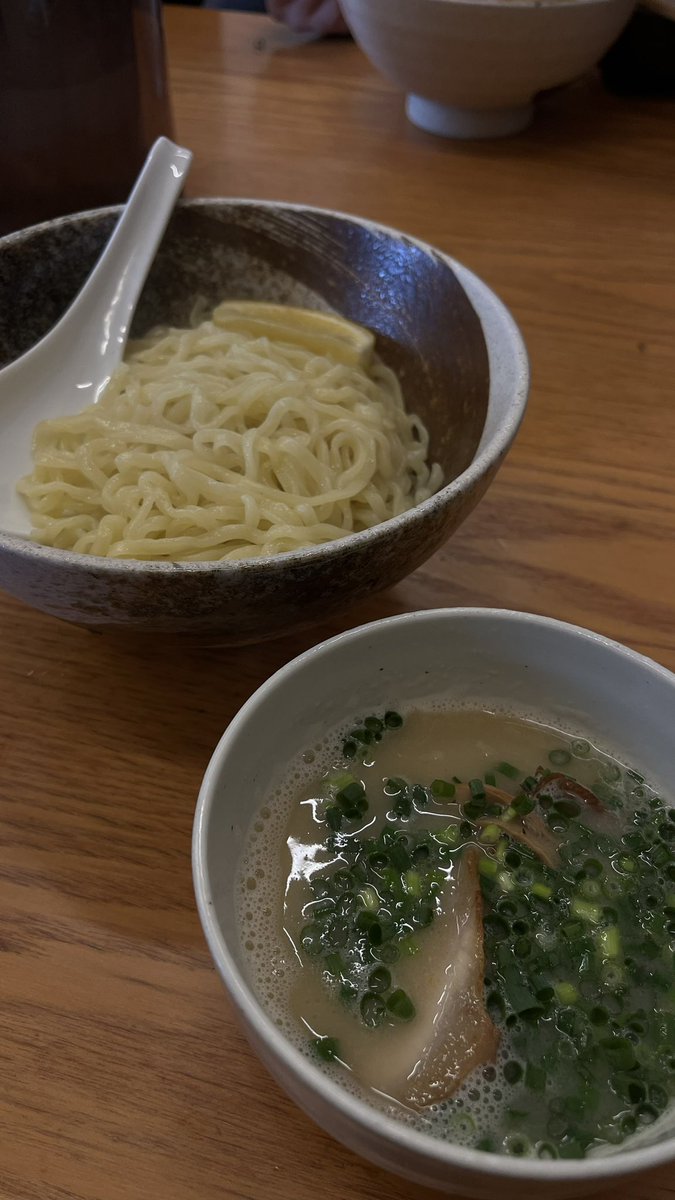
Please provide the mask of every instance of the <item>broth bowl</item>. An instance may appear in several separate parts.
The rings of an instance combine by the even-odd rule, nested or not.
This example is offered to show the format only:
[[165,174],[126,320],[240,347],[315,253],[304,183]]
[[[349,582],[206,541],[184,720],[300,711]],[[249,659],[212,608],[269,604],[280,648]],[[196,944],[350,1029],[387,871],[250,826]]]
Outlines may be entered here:
[[[528,363],[522,339],[507,309],[472,272],[429,246],[392,229],[338,213],[287,204],[232,200],[185,201],[173,216],[142,294],[131,334],[140,335],[156,324],[188,325],[196,299],[209,306],[229,297],[287,303],[334,312],[373,329],[380,358],[399,375],[409,411],[418,412],[430,433],[430,460],[439,462],[447,482],[434,496],[399,516],[335,541],[272,557],[219,562],[153,562],[95,557],[47,547],[0,531],[0,586],[42,611],[95,629],[173,635],[214,644],[239,644],[281,635],[323,620],[404,577],[434,553],[466,517],[488,487],[516,433],[525,409],[529,382]],[[0,240],[0,366],[24,352],[53,325],[85,280],[110,234],[119,210],[109,209],[58,219]]]
[[544,1194],[551,1200],[587,1194],[675,1158],[675,1132],[671,1109],[635,1139],[607,1154],[574,1161],[510,1157],[463,1148],[403,1125],[346,1090],[288,1040],[255,994],[237,923],[237,877],[246,834],[255,814],[283,780],[286,764],[334,728],[364,712],[424,703],[440,697],[466,705],[496,705],[558,725],[615,753],[658,786],[674,780],[675,676],[653,662],[598,634],[539,616],[489,609],[449,609],[410,613],[357,628],[314,647],[272,676],[244,705],[217,746],[203,780],[196,811],[193,839],[193,875],[199,915],[214,962],[254,1049],[288,1094],[319,1124],[347,1146],[381,1166],[425,1186],[488,1200],[498,1194],[508,1200],[538,1200]]

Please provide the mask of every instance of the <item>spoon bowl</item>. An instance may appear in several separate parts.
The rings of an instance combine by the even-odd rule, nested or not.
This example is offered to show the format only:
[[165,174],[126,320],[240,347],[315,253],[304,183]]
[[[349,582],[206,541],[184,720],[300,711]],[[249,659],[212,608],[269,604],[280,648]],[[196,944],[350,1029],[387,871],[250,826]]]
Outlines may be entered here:
[[56,325],[30,350],[0,371],[0,530],[17,535],[30,535],[30,513],[15,489],[20,478],[32,470],[31,446],[34,427],[42,420],[79,412],[99,397],[122,358],[135,307],[158,246],[189,169],[193,154],[163,137],[155,142],[104,252],[78,295]]

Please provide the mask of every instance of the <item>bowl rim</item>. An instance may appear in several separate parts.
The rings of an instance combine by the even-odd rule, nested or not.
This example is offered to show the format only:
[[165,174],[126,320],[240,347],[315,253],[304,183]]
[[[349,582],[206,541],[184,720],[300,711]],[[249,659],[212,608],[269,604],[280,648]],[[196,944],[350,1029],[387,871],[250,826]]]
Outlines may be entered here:
[[[544,10],[557,9],[566,10],[582,8],[613,8],[630,7],[635,4],[635,0],[565,0],[561,4],[561,0],[509,0],[509,8],[522,10],[531,9]],[[422,0],[422,4],[433,5],[440,5],[445,4],[462,8],[486,8],[503,11],[503,5],[502,0]],[[665,8],[669,0],[661,0]],[[350,0],[345,0],[345,6],[350,5]],[[357,4],[361,0],[354,0]]]
[[376,620],[342,632],[315,645],[285,664],[257,688],[232,719],[214,750],[202,780],[194,816],[192,843],[193,884],[199,917],[211,956],[229,995],[260,1043],[281,1063],[289,1076],[299,1078],[306,1090],[318,1093],[324,1103],[338,1110],[342,1119],[357,1124],[380,1142],[395,1145],[442,1168],[459,1168],[496,1179],[549,1183],[598,1183],[641,1172],[672,1160],[675,1155],[675,1135],[669,1135],[657,1144],[581,1160],[540,1160],[513,1158],[468,1148],[434,1138],[399,1123],[337,1085],[290,1042],[271,1019],[235,961],[215,916],[207,867],[209,822],[217,800],[218,781],[231,744],[255,713],[262,700],[284,685],[319,656],[375,633],[380,629],[445,621],[459,623],[468,618],[479,622],[500,621],[507,627],[513,623],[543,629],[607,648],[610,652],[675,688],[675,674],[651,659],[602,634],[558,619],[516,610],[470,607],[418,610]]
[[[203,562],[120,559],[85,554],[43,545],[26,537],[0,530],[0,547],[31,559],[68,565],[76,569],[103,569],[111,575],[140,574],[146,573],[172,575],[177,571],[188,574],[209,575],[215,572],[225,577],[259,570],[263,564],[280,564],[289,569],[319,560],[345,546],[358,550],[380,537],[423,522],[428,515],[477,484],[504,457],[515,437],[525,414],[530,384],[529,358],[522,335],[509,309],[493,289],[469,268],[431,244],[393,227],[346,212],[292,202],[233,197],[201,197],[181,201],[177,208],[197,209],[218,206],[247,207],[326,215],[402,241],[448,266],[456,277],[483,329],[486,350],[490,351],[481,316],[467,290],[475,291],[497,314],[504,328],[517,373],[517,382],[505,417],[489,438],[480,441],[473,458],[465,469],[431,496],[405,512],[368,528],[331,541],[272,556],[259,555],[236,560],[211,560]],[[20,242],[28,233],[120,213],[123,206],[114,205],[59,217],[9,234],[0,240],[0,254],[4,245]]]

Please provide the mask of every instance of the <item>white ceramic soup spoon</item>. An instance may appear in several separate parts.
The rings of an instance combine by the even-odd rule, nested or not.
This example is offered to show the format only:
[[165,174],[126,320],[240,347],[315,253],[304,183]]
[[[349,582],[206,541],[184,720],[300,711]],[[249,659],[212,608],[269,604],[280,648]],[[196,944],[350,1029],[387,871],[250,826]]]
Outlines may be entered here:
[[97,400],[122,357],[136,304],[167,223],[190,168],[192,153],[163,137],[158,139],[152,148],[104,252],[76,298],[51,331],[29,351],[0,371],[0,529],[12,534],[29,535],[31,527],[29,511],[16,490],[17,481],[32,469],[31,445],[34,428],[43,419],[76,413]]

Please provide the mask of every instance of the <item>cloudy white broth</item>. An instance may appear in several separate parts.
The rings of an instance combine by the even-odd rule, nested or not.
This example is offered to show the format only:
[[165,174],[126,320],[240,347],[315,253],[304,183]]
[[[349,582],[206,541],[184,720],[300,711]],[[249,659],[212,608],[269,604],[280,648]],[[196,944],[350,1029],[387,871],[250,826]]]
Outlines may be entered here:
[[438,709],[366,713],[307,750],[257,815],[248,835],[239,884],[241,938],[255,992],[284,1032],[335,1080],[389,1114],[438,1138],[491,1152],[543,1158],[577,1158],[623,1141],[658,1119],[670,1102],[675,1082],[675,820],[663,798],[637,773],[581,738],[501,712]]

